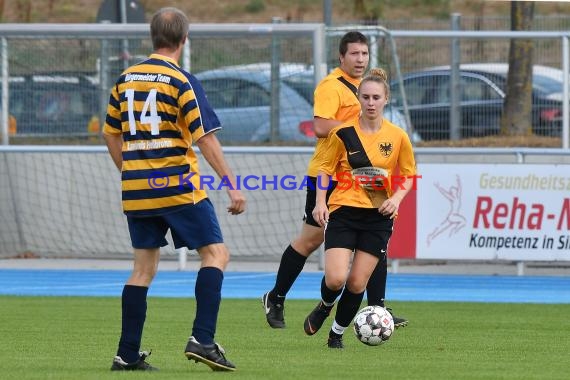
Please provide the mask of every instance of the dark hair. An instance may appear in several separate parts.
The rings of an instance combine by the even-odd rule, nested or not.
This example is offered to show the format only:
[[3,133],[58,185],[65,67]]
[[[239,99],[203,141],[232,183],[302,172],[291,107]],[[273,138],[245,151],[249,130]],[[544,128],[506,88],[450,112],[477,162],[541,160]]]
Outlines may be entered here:
[[385,89],[387,99],[390,99],[390,87],[388,83],[388,76],[385,70],[378,68],[371,68],[366,75],[362,80],[358,88],[359,91],[363,84],[367,82],[375,82],[383,85]]
[[150,26],[151,32],[151,37],[154,49],[166,48],[175,49],[183,42],[188,33],[189,21],[186,15],[179,9],[172,7],[166,7],[160,9],[153,15]]
[[348,49],[348,43],[360,43],[368,45],[368,41],[367,37],[363,34],[357,31],[352,31],[346,33],[341,39],[339,46],[339,55],[344,56]]

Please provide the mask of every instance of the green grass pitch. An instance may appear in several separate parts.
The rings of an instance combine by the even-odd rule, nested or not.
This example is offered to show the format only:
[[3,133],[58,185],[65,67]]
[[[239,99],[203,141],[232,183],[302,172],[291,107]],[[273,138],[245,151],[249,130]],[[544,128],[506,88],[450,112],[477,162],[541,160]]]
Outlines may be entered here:
[[[232,373],[214,373],[207,366],[188,361],[183,354],[186,340],[190,333],[195,307],[194,299],[168,298],[150,298],[142,349],[153,349],[149,362],[160,369],[160,373],[144,374],[145,378],[166,379],[210,378],[259,379],[508,379],[567,379],[570,347],[570,305],[397,302],[389,303],[396,313],[410,318],[409,326],[398,330],[386,344],[376,347],[368,347],[357,341],[351,330],[345,333],[345,350],[331,350],[326,347],[326,338],[332,317],[314,337],[305,336],[302,327],[304,318],[317,301],[288,300],[286,307],[287,329],[273,330],[266,324],[260,301],[256,299],[223,299],[221,307],[216,338],[226,350],[227,357],[237,365],[237,371]],[[0,358],[2,379],[95,379],[140,378],[141,373],[111,373],[109,369],[116,350],[120,329],[120,298],[72,297],[23,297],[1,296],[0,301]]]

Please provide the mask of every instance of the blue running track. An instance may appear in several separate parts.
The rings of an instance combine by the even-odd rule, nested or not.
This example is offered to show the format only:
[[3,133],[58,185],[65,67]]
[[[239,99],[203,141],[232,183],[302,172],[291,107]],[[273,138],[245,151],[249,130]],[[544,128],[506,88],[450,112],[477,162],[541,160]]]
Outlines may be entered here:
[[[540,303],[551,304],[570,303],[570,277],[556,276],[503,276],[469,275],[413,274],[389,274],[387,299],[398,301],[443,301],[466,302],[529,303]],[[0,295],[39,296],[105,296],[120,297],[123,285],[131,271],[109,270],[40,270],[0,269]],[[272,287],[275,279],[275,273],[259,272],[226,272],[222,293],[226,298],[257,298]],[[196,272],[158,271],[148,295],[158,297],[193,297]],[[322,273],[310,272],[301,274],[288,295],[289,299],[318,299],[320,295],[320,284]]]

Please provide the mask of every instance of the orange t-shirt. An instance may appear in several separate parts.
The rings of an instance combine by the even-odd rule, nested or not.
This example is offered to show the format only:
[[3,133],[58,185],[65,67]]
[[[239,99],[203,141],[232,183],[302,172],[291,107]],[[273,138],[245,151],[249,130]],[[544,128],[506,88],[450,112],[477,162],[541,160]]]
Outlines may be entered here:
[[[337,67],[318,84],[314,93],[314,116],[320,118],[340,121],[345,122],[358,116],[360,112],[360,104],[356,95],[350,88],[339,79],[346,81],[357,88],[362,80],[360,79],[351,78],[344,71]],[[324,156],[327,138],[318,138],[314,153],[309,163],[307,175],[316,177]]]
[[352,170],[361,167],[373,167],[386,169],[388,182],[385,186],[385,193],[388,197],[392,194],[392,176],[397,165],[401,176],[412,176],[416,174],[416,165],[412,145],[406,132],[384,118],[380,129],[373,134],[366,134],[361,130],[358,117],[348,122],[333,128],[329,135],[327,143],[323,151],[322,163],[319,170],[328,175],[336,175],[338,183],[330,197],[328,203],[331,212],[343,205],[362,208],[375,208],[369,195],[354,179],[351,174]]

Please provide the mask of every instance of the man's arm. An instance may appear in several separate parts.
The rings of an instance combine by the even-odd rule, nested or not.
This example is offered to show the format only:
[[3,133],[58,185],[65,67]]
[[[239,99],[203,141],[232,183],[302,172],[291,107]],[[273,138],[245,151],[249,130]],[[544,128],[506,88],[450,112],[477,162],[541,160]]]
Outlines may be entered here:
[[245,211],[246,200],[242,192],[238,189],[235,177],[228,165],[226,161],[219,141],[214,133],[209,133],[198,139],[196,143],[205,159],[214,170],[220,178],[227,179],[231,184],[232,189],[228,189],[228,193],[231,203],[227,210],[234,215],[239,214]]
[[103,134],[104,139],[108,148],[110,155],[117,168],[121,171],[122,167],[122,136],[119,134]]
[[341,121],[329,119],[325,119],[320,117],[314,117],[314,128],[316,136],[320,138],[326,138],[331,130],[342,123]]

